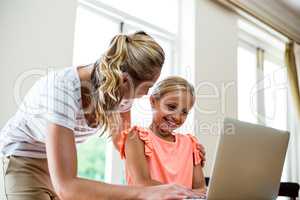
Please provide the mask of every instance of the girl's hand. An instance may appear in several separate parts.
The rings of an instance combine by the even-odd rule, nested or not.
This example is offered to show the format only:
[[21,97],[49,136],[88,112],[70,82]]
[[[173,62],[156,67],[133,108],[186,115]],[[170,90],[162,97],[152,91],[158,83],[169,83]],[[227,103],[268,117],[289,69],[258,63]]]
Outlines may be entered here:
[[200,156],[202,161],[201,162],[201,166],[204,167],[205,165],[206,159],[205,155],[206,157],[206,152],[204,146],[198,143],[197,144],[197,148],[200,152]]
[[174,184],[167,184],[169,185],[164,185],[148,187],[145,187],[142,191],[138,199],[147,200],[159,200],[157,199],[164,200],[181,200],[187,198],[201,198],[201,195],[200,197],[199,192],[191,190],[181,186]]

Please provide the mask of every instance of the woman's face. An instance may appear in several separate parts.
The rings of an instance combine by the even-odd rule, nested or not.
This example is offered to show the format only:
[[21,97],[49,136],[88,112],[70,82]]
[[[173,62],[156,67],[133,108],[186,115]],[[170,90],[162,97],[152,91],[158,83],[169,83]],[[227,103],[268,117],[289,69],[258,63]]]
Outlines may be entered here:
[[172,133],[176,129],[180,127],[185,121],[188,115],[188,114],[194,103],[194,98],[189,91],[173,91],[175,92],[170,92],[166,94],[159,99],[155,99],[152,95],[150,98],[151,105],[153,110],[153,122],[156,127],[160,130],[160,134],[166,136]]
[[153,86],[158,79],[160,75],[161,70],[159,69],[158,68],[156,72],[153,76],[152,80],[145,81],[138,83],[133,83],[133,80],[130,79],[130,76],[126,75],[123,78],[123,86],[121,86],[122,88],[123,95],[123,99],[126,100],[138,98],[140,98],[148,93],[149,89]]
[[126,75],[123,76],[123,83],[121,87],[122,88],[121,90],[123,94],[123,97],[119,107],[120,112],[121,111],[126,111],[130,110],[131,107],[134,99],[136,98],[140,98],[145,95],[147,95],[149,90],[155,83],[158,79],[160,75],[161,70],[158,67],[157,70],[152,79],[153,80],[148,81],[144,81],[140,83],[135,84],[130,78],[130,76]]

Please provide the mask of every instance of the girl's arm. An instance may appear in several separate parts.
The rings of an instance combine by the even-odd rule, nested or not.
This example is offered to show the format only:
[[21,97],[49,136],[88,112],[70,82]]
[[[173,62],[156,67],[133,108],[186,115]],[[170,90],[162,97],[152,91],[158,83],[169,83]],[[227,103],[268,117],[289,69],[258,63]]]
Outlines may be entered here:
[[206,186],[205,179],[202,167],[199,163],[198,165],[194,166],[193,171],[193,183],[192,185],[193,191],[198,192],[200,194],[205,194],[206,192]]
[[51,124],[48,128],[49,131],[46,140],[46,147],[49,169],[52,183],[56,192],[61,199],[66,200],[83,200],[90,199],[88,200],[111,199],[182,199],[189,196],[193,196],[195,193],[176,185],[168,185],[149,187],[134,187],[113,185],[84,179],[77,177],[77,162],[75,142],[73,133],[71,130],[55,124]]
[[144,149],[144,142],[140,139],[136,130],[132,130],[128,135],[125,144],[125,150],[126,160],[125,160],[127,168],[132,178],[135,185],[146,186],[157,185],[161,185],[162,183],[158,181],[151,179],[145,154]]

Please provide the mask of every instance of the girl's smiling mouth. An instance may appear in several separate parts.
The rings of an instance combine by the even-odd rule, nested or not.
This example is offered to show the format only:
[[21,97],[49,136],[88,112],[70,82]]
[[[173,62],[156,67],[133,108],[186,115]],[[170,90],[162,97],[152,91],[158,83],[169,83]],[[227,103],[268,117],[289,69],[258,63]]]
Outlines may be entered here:
[[169,128],[177,128],[178,126],[178,125],[175,121],[171,119],[166,116],[164,117],[163,118],[164,122],[168,125]]

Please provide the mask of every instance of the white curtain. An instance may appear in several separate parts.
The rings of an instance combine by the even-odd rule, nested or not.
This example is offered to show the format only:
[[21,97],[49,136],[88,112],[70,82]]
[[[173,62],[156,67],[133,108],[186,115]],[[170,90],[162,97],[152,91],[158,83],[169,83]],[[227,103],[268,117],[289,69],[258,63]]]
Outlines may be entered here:
[[[287,177],[288,181],[300,183],[300,121],[299,114],[296,108],[291,93],[289,91],[289,103],[288,116],[289,122],[290,140],[287,157]],[[294,44],[294,53],[296,62],[296,66],[298,79],[298,84],[300,87],[300,45]]]

